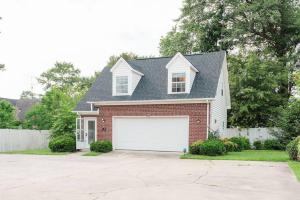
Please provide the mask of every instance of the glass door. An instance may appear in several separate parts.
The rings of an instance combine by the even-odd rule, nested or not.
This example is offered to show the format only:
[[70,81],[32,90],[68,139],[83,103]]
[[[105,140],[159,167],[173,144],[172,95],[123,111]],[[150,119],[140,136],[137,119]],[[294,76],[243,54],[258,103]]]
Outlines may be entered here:
[[83,118],[77,118],[76,121],[76,149],[82,149],[87,148],[84,146],[86,146],[85,142],[84,125],[85,125],[84,120]]
[[90,118],[85,118],[85,136],[86,148],[90,148],[90,144],[95,141],[96,141],[96,119]]

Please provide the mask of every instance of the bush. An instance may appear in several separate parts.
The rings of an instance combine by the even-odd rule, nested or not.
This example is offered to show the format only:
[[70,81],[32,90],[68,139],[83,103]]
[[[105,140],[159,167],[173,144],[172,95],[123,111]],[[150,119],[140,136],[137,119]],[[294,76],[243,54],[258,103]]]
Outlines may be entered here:
[[203,142],[202,140],[199,140],[191,144],[189,148],[189,152],[192,154],[199,154],[200,153],[200,149]]
[[284,149],[284,145],[283,145],[278,141],[280,140],[274,139],[268,139],[264,141],[264,149],[269,150],[282,150]]
[[74,138],[75,137],[71,137],[68,135],[60,135],[62,136],[55,137],[50,139],[49,146],[50,150],[53,152],[72,152],[76,150],[76,142]]
[[236,151],[240,151],[249,149],[251,148],[249,139],[245,137],[233,137],[229,139],[230,141],[235,143],[237,144],[237,148]]
[[263,142],[259,140],[253,142],[253,146],[254,146],[256,150],[262,150],[263,148]]
[[300,161],[300,136],[297,137],[297,138],[293,140],[287,145],[287,149],[286,149],[288,153],[291,160],[296,160]]
[[200,146],[199,153],[200,155],[204,155],[213,156],[222,155],[226,153],[226,150],[224,145],[222,141],[221,140],[217,140],[213,139],[211,140],[207,140],[203,142]]
[[226,150],[226,152],[232,152],[237,151],[237,149],[238,145],[235,143],[231,141],[227,140],[223,140],[224,145]]
[[219,133],[217,132],[219,131],[209,131],[208,136],[208,140],[210,140],[219,139],[220,137]]
[[109,141],[103,140],[101,141],[96,141],[91,143],[90,146],[90,150],[96,152],[102,152],[104,153],[112,151],[112,143]]

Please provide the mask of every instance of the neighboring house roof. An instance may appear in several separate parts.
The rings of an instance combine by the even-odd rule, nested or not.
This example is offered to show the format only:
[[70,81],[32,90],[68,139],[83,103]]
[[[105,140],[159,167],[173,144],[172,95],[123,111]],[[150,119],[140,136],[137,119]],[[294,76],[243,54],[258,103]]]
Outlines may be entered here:
[[100,75],[82,100],[78,104],[74,111],[89,111],[91,107],[87,102],[104,101],[131,101],[154,100],[179,99],[214,98],[215,96],[222,65],[226,54],[224,50],[218,52],[214,52],[201,54],[185,55],[183,56],[199,71],[196,75],[190,93],[180,94],[168,94],[168,89],[167,85],[168,73],[166,66],[173,57],[168,57],[150,58],[127,61],[132,68],[144,74],[134,91],[132,95],[122,96],[112,96],[112,74],[110,71],[111,67],[105,67],[100,74]]
[[33,106],[39,102],[39,100],[37,99],[15,99],[1,98],[0,96],[0,100],[5,100],[9,102],[15,107],[16,111],[16,118],[21,121],[25,119],[25,115],[28,110]]

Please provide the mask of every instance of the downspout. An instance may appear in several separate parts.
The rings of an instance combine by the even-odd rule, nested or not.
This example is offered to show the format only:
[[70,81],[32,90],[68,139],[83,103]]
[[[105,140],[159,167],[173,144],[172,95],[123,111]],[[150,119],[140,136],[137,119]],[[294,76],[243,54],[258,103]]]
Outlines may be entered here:
[[210,103],[207,99],[206,103],[207,101],[207,130],[206,139],[208,139],[209,128],[210,124],[209,126],[210,120],[210,115],[209,117],[210,113]]

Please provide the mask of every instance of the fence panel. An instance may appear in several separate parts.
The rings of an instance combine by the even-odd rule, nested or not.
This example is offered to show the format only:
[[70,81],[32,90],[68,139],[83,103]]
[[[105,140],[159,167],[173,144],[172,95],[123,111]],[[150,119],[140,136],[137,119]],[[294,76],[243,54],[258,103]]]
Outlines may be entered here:
[[273,128],[272,130],[270,128],[252,128],[244,129],[232,128],[228,128],[225,137],[229,137],[227,138],[239,136],[244,136],[248,138],[249,138],[250,142],[252,143],[257,140],[261,140],[272,139],[275,137],[270,134],[272,131],[273,130],[277,130]]
[[39,149],[46,148],[48,147],[50,132],[47,130],[43,130],[39,131],[39,130],[9,129],[0,129],[0,152],[13,151],[23,150],[34,149]]

